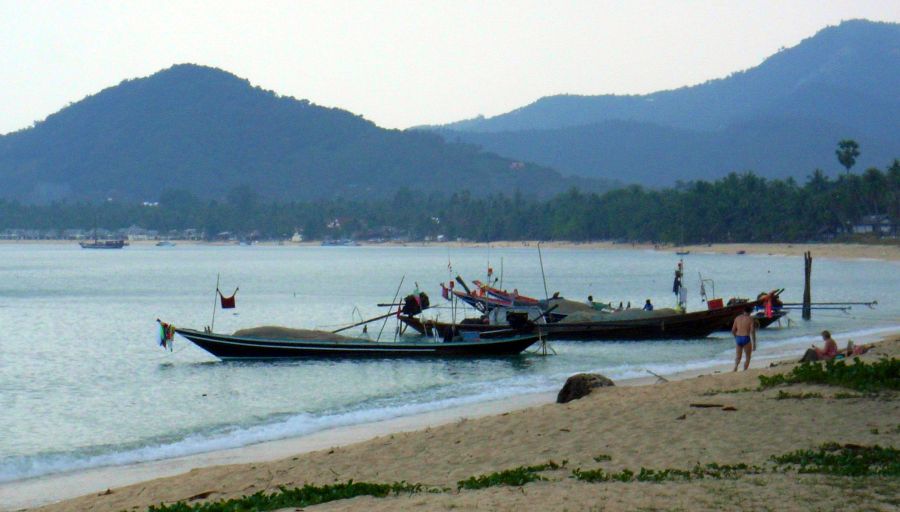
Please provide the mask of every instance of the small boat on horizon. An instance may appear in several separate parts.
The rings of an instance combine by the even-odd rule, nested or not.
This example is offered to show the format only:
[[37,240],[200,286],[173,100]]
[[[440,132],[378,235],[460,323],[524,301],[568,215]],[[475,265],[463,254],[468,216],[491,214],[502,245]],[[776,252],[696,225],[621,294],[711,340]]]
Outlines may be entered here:
[[91,241],[83,241],[78,244],[84,249],[121,249],[129,244],[127,241],[119,239],[117,240],[101,240],[95,239]]
[[174,242],[167,240],[162,240],[164,241],[160,241],[155,244],[158,247],[174,247],[176,244]]

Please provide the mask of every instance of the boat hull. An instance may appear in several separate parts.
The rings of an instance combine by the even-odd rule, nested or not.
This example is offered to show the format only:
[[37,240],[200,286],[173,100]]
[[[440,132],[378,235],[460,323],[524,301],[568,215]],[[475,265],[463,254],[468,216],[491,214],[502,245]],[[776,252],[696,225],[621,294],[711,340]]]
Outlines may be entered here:
[[482,357],[505,356],[519,354],[539,339],[538,335],[523,336],[467,341],[457,341],[444,343],[414,342],[410,343],[372,342],[364,340],[334,341],[271,339],[240,337],[176,328],[175,332],[186,338],[204,350],[223,360],[325,358],[398,358],[421,357]]
[[[746,306],[758,306],[762,301],[758,301],[717,309],[677,314],[661,317],[625,320],[609,320],[590,322],[555,322],[536,325],[535,327],[547,340],[600,341],[680,339],[704,338],[717,331],[730,330],[735,317],[739,316]],[[481,324],[450,324],[401,316],[400,320],[416,331],[429,336],[442,335],[449,329],[461,331],[483,331],[497,329],[505,326]]]
[[[756,321],[759,329],[763,329],[778,321],[786,316],[788,312],[782,311],[774,311],[771,317],[766,317],[765,314],[754,314],[753,317]],[[730,325],[723,325],[718,331],[725,331],[730,332],[732,326]]]
[[84,249],[121,249],[129,244],[123,240],[96,240],[94,241],[84,242],[80,242],[79,245]]

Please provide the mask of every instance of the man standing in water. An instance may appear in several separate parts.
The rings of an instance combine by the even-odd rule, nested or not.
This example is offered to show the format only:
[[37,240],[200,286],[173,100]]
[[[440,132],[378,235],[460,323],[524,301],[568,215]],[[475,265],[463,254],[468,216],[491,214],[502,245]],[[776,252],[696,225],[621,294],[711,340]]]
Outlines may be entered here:
[[747,306],[742,314],[734,319],[732,329],[732,333],[735,337],[736,347],[736,354],[735,363],[733,371],[737,371],[739,365],[741,361],[742,355],[745,355],[744,370],[748,369],[751,358],[751,354],[756,345],[756,320],[752,318],[750,314],[753,310],[753,306]]

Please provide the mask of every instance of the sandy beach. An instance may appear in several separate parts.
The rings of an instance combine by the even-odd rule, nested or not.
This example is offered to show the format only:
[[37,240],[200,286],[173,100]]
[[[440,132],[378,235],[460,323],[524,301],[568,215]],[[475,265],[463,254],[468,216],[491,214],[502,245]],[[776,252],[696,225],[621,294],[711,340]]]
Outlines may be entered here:
[[[808,251],[812,252],[813,256],[837,259],[868,259],[892,261],[900,261],[900,243],[887,244],[825,243],[790,244],[782,243],[754,243],[712,244],[677,246],[663,244],[659,245],[644,243],[619,243],[608,241],[584,242],[558,241],[542,241],[541,247],[547,249],[643,250],[675,253],[688,251],[692,254],[737,254],[743,250],[743,254],[758,255],[801,256]],[[360,242],[359,246],[372,247],[440,247],[451,248],[536,248],[539,241],[503,241],[487,242],[452,241],[448,242],[390,242],[378,243]],[[69,240],[18,240],[14,241],[2,240],[0,244],[4,245],[25,244],[70,244],[77,247],[77,242]],[[315,247],[321,246],[321,242],[277,242],[266,241],[255,244],[260,246]],[[176,245],[238,245],[234,242],[176,241]],[[130,245],[147,247],[154,246],[158,242],[152,241],[130,241]]]
[[[199,467],[188,472],[91,494],[35,509],[49,512],[143,510],[149,505],[184,500],[216,500],[311,483],[321,485],[350,480],[385,483],[405,481],[450,489],[440,493],[422,493],[385,498],[361,497],[318,505],[314,510],[600,510],[897,510],[900,481],[895,477],[845,477],[768,472],[731,479],[711,479],[657,483],[639,482],[587,483],[571,478],[572,469],[689,469],[698,463],[765,465],[770,457],[831,442],[889,446],[900,445],[900,403],[895,395],[841,399],[835,396],[849,389],[795,384],[786,389],[792,393],[821,393],[821,398],[776,400],[779,389],[756,390],[759,375],[789,372],[792,363],[756,362],[761,367],[736,374],[720,368],[676,376],[664,383],[648,378],[634,385],[600,389],[590,396],[562,405],[547,402],[552,396],[532,397],[539,405],[490,415],[492,405],[461,418],[456,411],[433,419],[430,427],[405,432],[412,424],[401,422],[368,432],[378,436],[363,442],[351,442],[360,432],[319,439],[319,445],[270,445],[269,459],[280,453],[281,459]],[[459,479],[550,461],[567,461],[566,468],[542,473],[547,480],[516,487],[498,486],[480,490],[456,490]],[[900,355],[900,333],[886,337],[862,358],[869,360]],[[691,407],[695,403],[712,404],[723,407]]]
[[[737,254],[742,251],[746,254],[760,255],[801,256],[808,251],[812,252],[813,256],[838,259],[872,259],[892,261],[900,260],[900,244],[884,244],[813,243],[805,244],[762,243],[709,244],[679,246],[642,243],[584,242],[549,241],[540,243],[542,248],[557,249],[594,249],[617,250],[648,250],[673,253],[680,252],[689,252],[693,254]],[[451,247],[534,248],[538,245],[538,241],[498,241],[500,242],[482,243],[449,242],[438,245]]]

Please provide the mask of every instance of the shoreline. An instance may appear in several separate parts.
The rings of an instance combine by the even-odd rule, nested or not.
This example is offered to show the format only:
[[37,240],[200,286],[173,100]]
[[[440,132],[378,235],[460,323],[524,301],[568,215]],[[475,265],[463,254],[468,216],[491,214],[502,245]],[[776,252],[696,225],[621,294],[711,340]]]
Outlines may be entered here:
[[[364,442],[379,437],[436,427],[464,420],[480,418],[525,409],[555,401],[556,393],[532,393],[507,399],[476,403],[383,420],[330,428],[302,436],[262,442],[240,447],[179,457],[114,466],[95,467],[0,483],[0,511],[4,512],[35,508],[105,490],[187,473],[198,469],[235,464],[265,463],[279,460],[288,455],[297,455]],[[48,493],[55,493],[51,499]]]
[[[156,481],[164,478],[213,470],[231,465],[272,464],[291,456],[305,456],[328,449],[333,450],[373,442],[386,436],[422,434],[432,429],[484,418],[494,418],[515,413],[529,414],[539,407],[554,403],[556,391],[519,395],[506,399],[482,402],[373,422],[331,428],[303,436],[265,442],[242,447],[175,458],[124,465],[91,468],[15,481],[0,484],[0,510],[17,510],[27,507],[54,506],[80,496],[100,493],[106,490]],[[668,383],[680,382],[701,377],[712,377],[730,374],[730,362],[686,370],[663,375]],[[800,357],[795,354],[789,358],[776,354],[767,357],[763,354],[752,359],[751,372],[795,362]],[[658,382],[657,376],[649,376],[617,380],[618,388],[648,388]],[[881,342],[900,335],[900,330],[895,329],[857,337],[856,343]]]
[[[864,259],[891,261],[900,261],[900,243],[888,244],[822,243],[725,243],[686,245],[681,246],[662,244],[638,243],[620,243],[609,241],[585,242],[545,241],[540,243],[543,249],[580,250],[641,250],[665,253],[689,252],[688,256],[703,254],[736,254],[774,256],[801,256],[808,251],[812,252],[814,257],[851,260]],[[431,247],[454,249],[491,248],[518,249],[532,249],[537,247],[538,241],[451,242],[385,242],[381,243],[359,242],[359,247],[408,247],[412,248]],[[0,246],[9,245],[72,245],[77,247],[78,242],[73,240],[0,240]],[[322,242],[275,242],[265,241],[254,245],[262,247],[293,247],[297,248],[320,247]],[[176,246],[202,246],[219,247],[238,246],[237,242],[175,241]],[[129,241],[131,246],[144,247],[155,247],[156,240]]]

